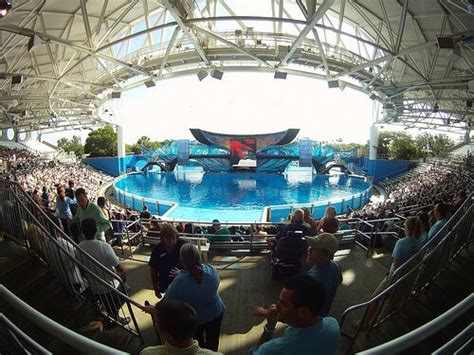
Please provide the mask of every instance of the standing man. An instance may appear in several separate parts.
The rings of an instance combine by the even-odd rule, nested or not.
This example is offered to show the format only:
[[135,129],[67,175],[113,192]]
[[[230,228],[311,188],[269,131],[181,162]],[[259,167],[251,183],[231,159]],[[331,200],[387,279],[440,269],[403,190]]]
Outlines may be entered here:
[[76,215],[73,217],[72,221],[80,224],[86,219],[93,219],[96,223],[97,229],[96,234],[96,238],[105,240],[105,232],[112,228],[111,223],[104,215],[102,211],[98,205],[89,201],[86,191],[82,188],[78,188],[75,192],[75,194],[78,206]]
[[315,237],[305,237],[308,244],[307,262],[313,266],[308,270],[307,274],[324,285],[325,293],[324,301],[319,315],[323,317],[327,316],[328,314],[338,287],[342,282],[342,277],[341,270],[338,264],[333,261],[334,256],[338,249],[338,242],[335,236],[329,233],[322,233]]
[[[309,354],[335,354],[339,343],[340,331],[337,321],[331,317],[319,317],[324,300],[324,288],[322,284],[307,275],[298,275],[288,280],[281,292],[278,303],[270,305],[267,309],[256,307],[253,314],[259,316],[264,316],[267,321],[262,334],[255,347],[250,350],[249,354],[269,354],[276,355],[297,354],[302,355]],[[276,325],[278,320],[289,325],[281,337],[273,339]]]

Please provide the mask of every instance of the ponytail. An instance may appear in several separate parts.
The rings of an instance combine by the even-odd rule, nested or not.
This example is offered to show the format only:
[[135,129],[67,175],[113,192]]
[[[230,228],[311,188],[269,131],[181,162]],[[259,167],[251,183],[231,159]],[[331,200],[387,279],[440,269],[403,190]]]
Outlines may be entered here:
[[201,257],[197,247],[189,243],[186,243],[181,247],[180,252],[180,260],[185,269],[189,271],[191,275],[196,282],[201,283],[203,278],[203,269],[201,261]]

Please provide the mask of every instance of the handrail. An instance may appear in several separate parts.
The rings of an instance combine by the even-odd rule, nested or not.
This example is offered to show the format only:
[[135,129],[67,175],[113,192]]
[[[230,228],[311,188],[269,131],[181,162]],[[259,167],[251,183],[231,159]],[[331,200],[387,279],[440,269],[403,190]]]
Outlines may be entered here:
[[33,349],[40,354],[49,355],[53,355],[50,351],[43,347],[33,339],[30,337],[19,328],[7,318],[4,314],[0,312],[0,324],[2,323],[6,325],[16,336],[21,338],[22,341],[27,343],[31,348],[35,348]]
[[[77,277],[81,280],[93,281],[98,286],[117,296],[117,301],[111,301],[106,298],[103,293],[95,295],[105,307],[106,311],[106,317],[115,322],[131,333],[141,338],[141,334],[136,317],[132,309],[132,305],[142,310],[145,307],[129,297],[126,293],[126,288],[125,284],[119,276],[104,266],[89,254],[83,250],[56,225],[36,204],[17,183],[1,180],[5,187],[0,187],[0,191],[4,191],[16,201],[21,215],[22,211],[28,219],[42,235],[46,243],[42,245],[41,239],[34,241],[41,246],[40,253],[30,246],[32,241],[27,235],[27,242],[26,247],[44,260],[45,260],[48,267],[73,293],[82,298],[85,298],[75,289],[74,282],[74,278]],[[118,312],[125,312],[121,308],[122,303],[126,305],[135,329],[127,325],[120,324],[118,318]],[[77,256],[70,255],[71,251],[66,249],[57,241],[55,237],[59,236],[75,250],[86,260],[89,266],[86,267],[82,260],[77,260]],[[56,271],[66,268],[65,263],[79,268],[78,271],[73,271],[74,275],[68,275],[64,276],[64,271]],[[54,244],[53,251],[48,249],[47,242]],[[19,192],[26,201],[21,200]],[[90,269],[91,265],[95,270],[93,273]],[[79,270],[84,273],[81,277]],[[37,219],[41,217],[42,223]],[[26,202],[29,206],[25,205]]]
[[69,329],[45,316],[17,297],[4,286],[0,283],[0,296],[4,299],[15,309],[32,322],[50,334],[59,338],[63,341],[81,352],[90,353],[113,354],[127,354],[127,353],[94,341],[79,334]]
[[[122,283],[123,283],[122,279],[116,274],[104,266],[93,257],[82,249],[70,238],[55,225],[44,212],[42,212],[47,219],[63,234],[60,236],[67,240],[88,257],[90,261],[100,268],[110,276]],[[90,275],[97,281],[107,288],[112,291],[117,291],[120,295],[122,297],[144,311],[145,307],[114,288],[112,286],[95,274],[91,272]],[[37,225],[45,234],[49,236],[49,231],[44,227],[24,204],[15,193],[13,195],[17,200],[18,202],[25,210],[34,221],[37,222]],[[83,269],[88,269],[85,265],[76,259],[69,255],[68,251],[53,238],[49,240],[54,243],[63,253],[75,263],[79,265]]]
[[367,350],[357,353],[362,355],[377,354],[389,354],[398,353],[403,351],[420,342],[439,331],[455,320],[474,306],[474,293],[471,293],[470,295],[453,307],[434,319],[414,330],[388,342]]

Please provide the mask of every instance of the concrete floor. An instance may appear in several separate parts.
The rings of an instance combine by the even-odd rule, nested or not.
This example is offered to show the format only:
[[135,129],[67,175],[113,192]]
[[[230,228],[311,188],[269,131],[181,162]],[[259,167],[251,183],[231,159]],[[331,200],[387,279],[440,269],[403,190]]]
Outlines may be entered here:
[[[257,256],[237,255],[228,256],[216,255],[209,255],[209,261],[219,270],[221,279],[220,294],[226,306],[226,311],[221,330],[221,337],[219,351],[229,354],[245,354],[250,347],[256,342],[261,333],[264,321],[251,315],[252,307],[258,305],[267,305],[276,301],[282,286],[282,282],[271,280],[269,253],[263,253]],[[356,245],[353,249],[339,251],[336,255],[335,259],[340,265],[343,271],[343,283],[338,290],[331,311],[331,315],[338,319],[348,307],[368,300],[373,291],[386,274],[390,258],[383,254],[375,254],[373,258],[366,258],[365,251]],[[127,281],[132,289],[132,297],[142,304],[147,300],[152,304],[158,301],[152,289],[147,263],[152,247],[141,246],[134,252],[132,257],[126,253],[123,260],[124,264],[127,269]],[[147,346],[156,344],[156,339],[150,316],[138,310],[136,315]],[[283,329],[284,325],[279,323],[279,329]],[[341,354],[344,348],[342,337]]]

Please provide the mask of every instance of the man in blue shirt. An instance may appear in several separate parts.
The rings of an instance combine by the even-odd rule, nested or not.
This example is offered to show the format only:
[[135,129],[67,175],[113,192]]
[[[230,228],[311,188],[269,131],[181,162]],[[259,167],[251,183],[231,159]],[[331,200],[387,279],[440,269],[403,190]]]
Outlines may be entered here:
[[328,315],[332,303],[338,287],[342,282],[342,276],[340,266],[333,261],[334,256],[338,249],[338,242],[335,236],[329,233],[322,233],[313,238],[306,237],[308,247],[307,262],[313,266],[306,273],[323,284],[325,291],[325,295],[324,302],[319,315],[324,317]]
[[434,213],[434,217],[436,218],[436,222],[432,225],[426,237],[426,239],[420,240],[422,246],[432,238],[440,231],[447,221],[448,220],[449,212],[449,206],[441,202],[437,204],[436,205],[433,211]]
[[[324,299],[324,285],[307,275],[298,275],[288,280],[281,292],[278,303],[270,305],[267,309],[256,307],[254,311],[254,315],[265,317],[267,321],[262,334],[255,347],[249,350],[249,354],[297,354],[301,355],[310,354],[335,354],[339,343],[340,331],[337,321],[331,317],[319,317]],[[277,320],[289,325],[281,337],[272,340]]]

